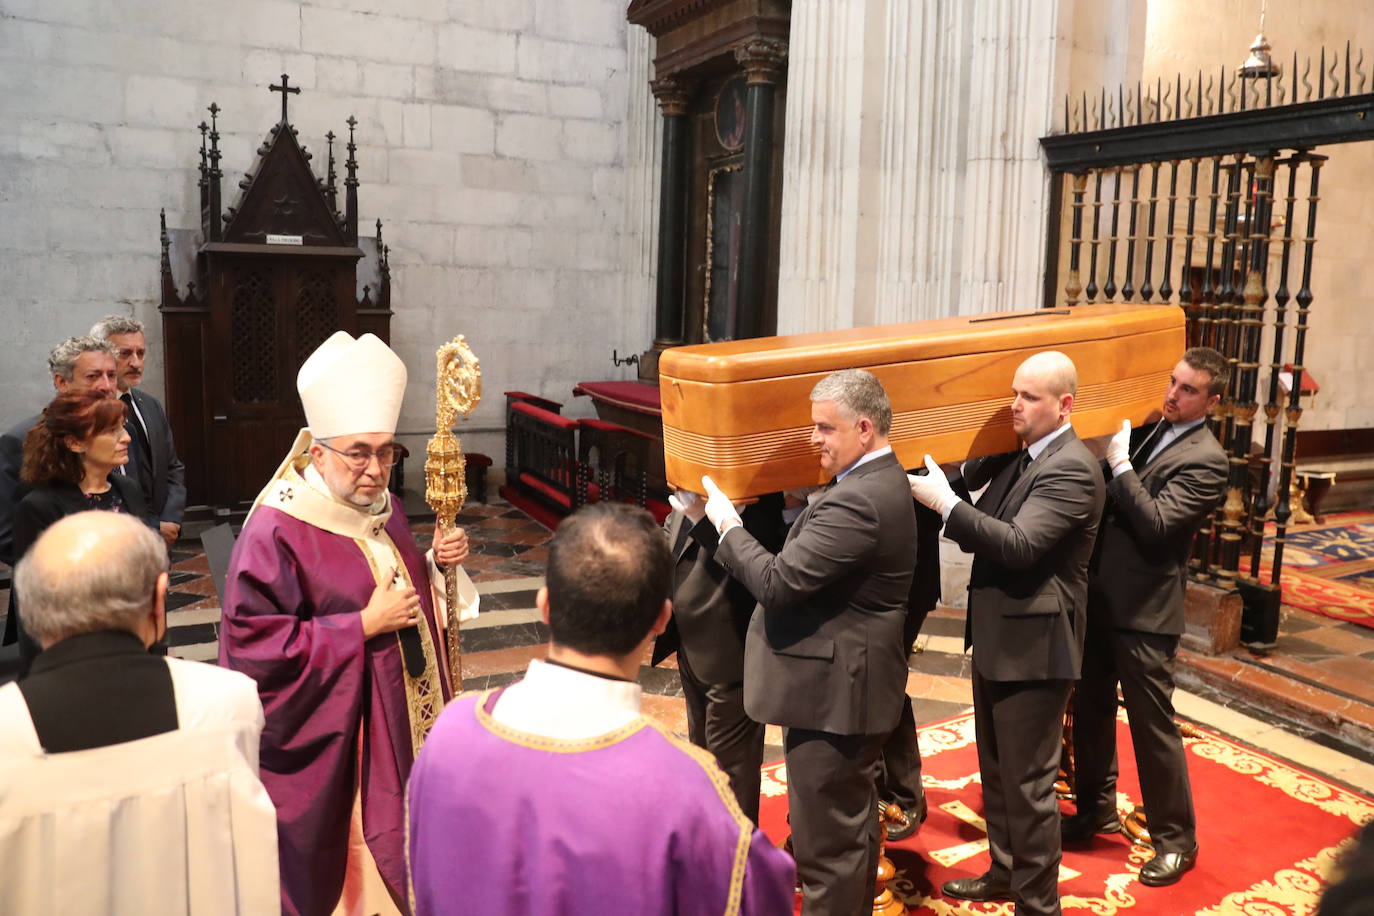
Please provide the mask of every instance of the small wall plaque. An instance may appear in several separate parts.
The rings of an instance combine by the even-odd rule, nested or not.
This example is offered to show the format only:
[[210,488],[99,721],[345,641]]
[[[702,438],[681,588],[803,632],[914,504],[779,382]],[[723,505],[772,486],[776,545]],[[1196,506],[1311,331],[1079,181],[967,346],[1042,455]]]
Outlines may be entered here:
[[269,234],[266,235],[266,244],[273,245],[294,245],[299,246],[303,244],[303,236],[299,235],[277,234]]

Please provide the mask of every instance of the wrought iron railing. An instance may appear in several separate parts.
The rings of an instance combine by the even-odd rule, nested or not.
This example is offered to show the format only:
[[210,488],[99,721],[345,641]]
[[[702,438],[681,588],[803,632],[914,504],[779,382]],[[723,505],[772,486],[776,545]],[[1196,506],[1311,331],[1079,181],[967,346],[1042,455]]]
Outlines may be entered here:
[[[1242,591],[1246,606],[1243,636],[1257,645],[1276,639],[1283,551],[1290,518],[1303,361],[1310,313],[1321,171],[1326,159],[1315,147],[1374,138],[1374,104],[1362,50],[1353,64],[1348,45],[1343,55],[1321,52],[1313,85],[1311,60],[1299,74],[1296,55],[1288,72],[1248,78],[1223,69],[1217,77],[1157,80],[1152,93],[1143,87],[1064,100],[1064,132],[1041,139],[1057,193],[1052,198],[1045,296],[1047,307],[1106,302],[1157,303],[1185,309],[1189,344],[1213,346],[1225,355],[1233,368],[1228,390],[1210,419],[1231,463],[1226,500],[1197,537],[1193,577]],[[1263,553],[1264,525],[1270,516],[1275,524],[1272,554]],[[1255,423],[1264,423],[1263,453],[1255,451]],[[1294,379],[1285,398],[1279,387],[1286,366]]]

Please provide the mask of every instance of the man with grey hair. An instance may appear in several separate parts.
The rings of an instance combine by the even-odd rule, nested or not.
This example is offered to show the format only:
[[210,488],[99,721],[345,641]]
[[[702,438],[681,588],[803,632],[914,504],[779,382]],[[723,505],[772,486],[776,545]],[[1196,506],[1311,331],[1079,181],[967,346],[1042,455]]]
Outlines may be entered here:
[[129,463],[121,471],[132,476],[139,482],[147,506],[168,546],[172,545],[179,535],[186,499],[183,464],[177,456],[169,421],[161,403],[151,395],[137,389],[142,379],[147,349],[143,323],[130,316],[106,315],[91,328],[91,336],[108,342],[114,349],[117,360],[119,397],[127,406],[125,425],[130,434]]
[[[107,343],[92,337],[79,336],[69,338],[56,345],[49,353],[48,366],[56,394],[97,390],[113,398],[117,390],[117,364],[113,348]],[[24,439],[41,417],[38,413],[13,426],[0,437],[0,561],[12,566],[18,558],[13,555],[13,513],[25,490],[19,483]]]
[[26,628],[44,646],[27,677],[0,689],[0,842],[20,854],[0,857],[0,886],[5,887],[6,913],[186,913],[191,907],[217,913],[278,912],[275,811],[258,776],[258,743],[265,719],[254,683],[244,675],[197,662],[154,656],[147,650],[164,633],[168,559],[162,540],[138,520],[120,513],[89,511],[66,517],[49,527],[17,565],[14,579]]
[[880,381],[865,370],[849,369],[827,376],[811,391],[812,445],[819,448],[819,464],[833,478],[797,517],[780,552],[771,554],[743,527],[735,508],[709,477],[703,477],[707,516],[720,534],[715,560],[746,586],[758,602],[751,619],[745,647],[744,703],[752,719],[783,726],[793,846],[803,890],[803,913],[846,916],[871,910],[879,848],[876,779],[881,747],[898,722],[907,676],[902,629],[915,565],[916,518],[905,474],[888,443],[892,409]]
[[1017,452],[966,462],[962,471],[970,491],[988,486],[975,505],[961,499],[929,455],[925,456],[929,475],[910,478],[913,497],[945,518],[945,535],[973,556],[966,620],[965,648],[973,647],[973,694],[977,748],[991,862],[985,874],[944,882],[944,896],[977,901],[1015,900],[1018,916],[1052,916],[1061,912],[1057,881],[1061,857],[1060,814],[1055,790],[1066,704],[1082,664],[1090,558],[1105,499],[1105,484],[1096,460],[1069,425],[1077,384],[1076,368],[1066,354],[1046,350],[1023,361],[1012,378],[1011,426],[1026,448]]

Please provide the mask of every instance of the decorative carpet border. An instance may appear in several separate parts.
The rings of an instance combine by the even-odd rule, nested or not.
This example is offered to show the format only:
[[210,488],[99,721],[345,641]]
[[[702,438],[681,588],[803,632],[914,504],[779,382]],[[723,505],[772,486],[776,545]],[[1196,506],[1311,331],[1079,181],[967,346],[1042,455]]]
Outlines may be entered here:
[[[1374,818],[1374,799],[1356,794],[1298,768],[1199,728],[1197,737],[1184,737],[1185,747],[1191,755],[1250,778],[1328,816],[1350,823],[1344,839],[1302,858],[1194,912],[1211,916],[1246,914],[1306,916],[1314,912],[1321,893],[1341,856],[1353,845],[1353,835],[1360,826]],[[1062,910],[1109,916],[1126,911],[1158,913],[1159,890],[1144,889],[1137,883],[1139,868],[1154,855],[1147,847],[1130,846],[1121,870],[1107,875],[1101,896],[1066,894],[1061,899]],[[900,872],[890,887],[902,898],[913,914],[933,913],[937,916],[1012,916],[1012,903],[979,904],[925,894]],[[975,744],[973,714],[968,713],[918,728],[919,749],[923,760]],[[785,763],[779,762],[763,767],[761,791],[765,799],[787,795]],[[980,780],[976,767],[971,774],[953,779],[940,779],[927,772],[923,778],[925,789],[960,790]],[[1079,876],[1071,867],[1061,864],[1061,881]],[[1126,723],[1125,710],[1119,711],[1118,721]],[[1217,850],[1215,854],[1226,855],[1231,850]],[[939,855],[930,854],[940,865]]]
[[[1328,516],[1324,524],[1312,527],[1289,528],[1286,533],[1284,563],[1281,579],[1282,601],[1289,606],[1374,629],[1374,583],[1368,573],[1374,569],[1374,513],[1352,512]],[[1272,556],[1274,526],[1267,525],[1260,580],[1267,584]]]

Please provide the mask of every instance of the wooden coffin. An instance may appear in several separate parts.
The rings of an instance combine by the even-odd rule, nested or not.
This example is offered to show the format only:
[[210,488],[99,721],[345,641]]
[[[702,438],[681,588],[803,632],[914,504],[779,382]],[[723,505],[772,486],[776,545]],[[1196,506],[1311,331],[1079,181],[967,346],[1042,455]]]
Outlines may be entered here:
[[705,473],[735,499],[824,482],[817,451],[810,443],[810,390],[829,372],[856,367],[873,371],[887,390],[894,412],[890,441],[904,467],[917,468],[928,451],[940,463],[1011,450],[1018,444],[1010,423],[1011,380],[1018,365],[1031,354],[1052,348],[1066,353],[1077,365],[1080,384],[1071,419],[1082,438],[1113,433],[1127,417],[1137,426],[1159,410],[1171,372],[1185,348],[1184,315],[1178,307],[1162,305],[1088,305],[1067,309],[995,314],[680,347],[663,352],[659,364],[666,472],[668,483],[698,492]]

